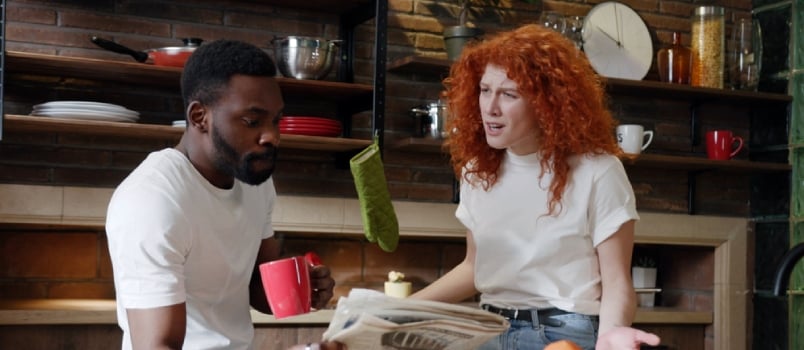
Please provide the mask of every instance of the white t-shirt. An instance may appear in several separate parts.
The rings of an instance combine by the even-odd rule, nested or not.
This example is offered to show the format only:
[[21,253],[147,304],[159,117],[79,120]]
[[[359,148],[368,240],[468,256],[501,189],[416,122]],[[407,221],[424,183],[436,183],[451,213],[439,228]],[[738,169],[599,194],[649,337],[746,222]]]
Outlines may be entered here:
[[569,177],[563,196],[559,216],[548,216],[549,186],[553,175],[547,172],[539,183],[538,178],[541,170],[539,153],[519,156],[508,151],[501,166],[498,182],[486,192],[480,186],[474,187],[465,181],[461,185],[461,200],[455,215],[472,233],[476,248],[475,273],[475,286],[481,293],[481,302],[507,308],[547,308],[554,307],[573,312],[591,315],[600,314],[601,280],[595,247],[616,232],[623,223],[638,218],[633,191],[621,162],[612,155],[587,155],[571,157]]
[[251,186],[236,180],[231,190],[216,188],[199,173],[182,153],[172,148],[151,153],[115,190],[108,208],[106,227],[116,289],[118,322],[123,330],[123,349],[132,349],[125,309],[151,308],[186,303],[187,321],[184,349],[251,349],[254,331],[250,311],[248,287],[261,240],[272,236],[271,213],[277,195],[271,179],[258,186]]

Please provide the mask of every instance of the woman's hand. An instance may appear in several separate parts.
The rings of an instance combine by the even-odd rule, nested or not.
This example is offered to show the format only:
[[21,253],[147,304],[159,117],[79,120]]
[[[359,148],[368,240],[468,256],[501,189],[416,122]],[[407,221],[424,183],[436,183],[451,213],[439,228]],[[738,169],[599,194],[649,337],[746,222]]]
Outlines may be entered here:
[[595,350],[639,350],[642,343],[654,346],[659,345],[660,339],[656,334],[650,333],[637,329],[629,327],[615,327],[604,333],[599,335]]

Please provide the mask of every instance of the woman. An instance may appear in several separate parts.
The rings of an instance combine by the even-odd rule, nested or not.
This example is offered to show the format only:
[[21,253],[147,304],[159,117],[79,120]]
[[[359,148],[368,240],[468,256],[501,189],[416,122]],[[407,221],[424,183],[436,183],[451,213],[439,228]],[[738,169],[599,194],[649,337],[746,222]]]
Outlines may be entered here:
[[658,337],[629,327],[633,321],[636,305],[630,274],[630,268],[635,222],[638,218],[633,191],[618,156],[620,152],[613,134],[615,122],[607,109],[602,84],[583,54],[570,42],[557,33],[537,25],[527,25],[465,49],[445,81],[450,114],[448,144],[455,172],[461,179],[461,201],[455,215],[468,228],[466,257],[460,264],[431,285],[411,297],[451,302],[464,300],[480,292],[482,308],[509,318],[511,329],[484,345],[481,349],[541,349],[554,340],[571,340],[585,349],[637,349],[641,342],[658,343]]

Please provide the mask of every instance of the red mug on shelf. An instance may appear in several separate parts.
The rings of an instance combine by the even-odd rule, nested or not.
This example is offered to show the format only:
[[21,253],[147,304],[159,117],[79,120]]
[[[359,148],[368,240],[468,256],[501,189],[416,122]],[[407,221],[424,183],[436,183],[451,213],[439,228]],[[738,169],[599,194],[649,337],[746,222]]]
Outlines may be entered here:
[[705,135],[707,155],[709,159],[718,160],[728,160],[734,157],[743,148],[744,142],[742,138],[738,136],[734,136],[732,132],[727,130],[713,130],[711,131],[707,131]]

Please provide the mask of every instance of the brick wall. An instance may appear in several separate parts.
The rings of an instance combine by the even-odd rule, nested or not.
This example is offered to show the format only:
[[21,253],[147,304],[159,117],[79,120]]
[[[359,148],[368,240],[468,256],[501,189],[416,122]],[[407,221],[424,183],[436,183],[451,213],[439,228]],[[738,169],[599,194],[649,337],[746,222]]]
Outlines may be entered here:
[[[335,38],[338,19],[331,15],[270,7],[257,2],[123,1],[107,0],[87,2],[66,1],[7,0],[7,50],[131,61],[130,57],[101,50],[88,41],[91,34],[115,39],[128,46],[140,49],[176,45],[176,38],[194,36],[206,39],[233,38],[245,40],[268,49],[274,35],[311,35]],[[94,230],[49,232],[36,229],[5,228],[0,234],[0,297],[112,297],[113,293],[103,232]],[[6,133],[0,145],[0,182],[17,183],[114,187],[151,150],[172,145],[151,141],[53,133]],[[354,238],[287,236],[287,246],[292,250],[316,249],[335,270],[339,293],[356,286],[379,288],[390,265],[409,274],[417,287],[427,284],[462,259],[463,242],[428,240],[405,240],[394,254],[382,253],[375,246]],[[143,122],[165,124],[182,117],[179,92],[81,80],[9,74],[6,83],[6,113],[27,114],[33,104],[50,100],[89,99],[121,104],[141,112]],[[454,22],[451,1],[389,0],[388,60],[412,54],[445,58],[441,30]],[[386,148],[386,164],[391,193],[395,199],[446,202],[452,198],[452,175],[446,158],[439,154],[404,152]],[[275,179],[279,193],[356,197],[348,170],[338,166],[333,155],[309,151],[283,150]],[[687,104],[639,99],[613,99],[611,108],[622,123],[641,122],[657,133],[650,152],[671,154],[692,152],[703,156],[703,148],[691,145]],[[410,136],[414,122],[408,115],[409,108],[436,99],[441,88],[438,77],[415,74],[387,74],[386,139]],[[687,172],[661,169],[629,169],[640,211],[685,212],[687,207]],[[715,172],[699,175],[697,205],[702,214],[748,216],[749,177],[735,175],[727,178]],[[513,0],[501,2],[500,7],[480,7],[471,21],[490,32],[535,21],[542,9],[583,16],[593,3],[545,0],[541,7]],[[669,43],[671,31],[684,31],[684,42],[689,43],[689,14],[694,6],[691,2],[638,0],[627,2],[639,12],[655,32],[657,46]],[[716,106],[707,112],[707,126],[726,126],[745,136],[749,127],[746,112],[729,106]],[[367,23],[358,36],[356,71],[358,82],[369,83],[372,72],[373,23]],[[749,15],[750,1],[740,0],[726,3],[728,20]],[[354,136],[366,136],[369,120],[368,112],[354,116]],[[711,251],[698,261],[711,268]],[[305,110],[299,103],[291,105],[288,112]],[[678,305],[690,303],[679,296]],[[648,79],[656,77],[654,69]]]
[[[114,290],[111,263],[103,230],[85,229],[22,227],[1,227],[0,232],[0,298],[69,298],[114,299]],[[381,290],[390,270],[404,271],[416,289],[422,288],[453,267],[463,259],[465,247],[463,241],[449,240],[408,240],[400,243],[395,253],[386,253],[375,245],[354,237],[323,237],[313,234],[279,234],[286,255],[301,255],[308,251],[315,251],[332,270],[336,285],[336,297],[332,299],[333,306],[338,296],[346,295],[351,288],[368,288]]]
[[[61,229],[25,227],[8,227],[0,229],[0,298],[71,298],[114,299],[114,292],[111,263],[104,231],[88,229]],[[284,255],[299,255],[311,250],[316,252],[332,270],[336,285],[334,303],[338,297],[346,295],[351,288],[366,288],[381,290],[390,270],[403,271],[416,291],[427,285],[463,260],[465,246],[462,240],[404,240],[393,253],[384,252],[375,245],[354,237],[321,237],[314,234],[278,234],[283,241]],[[653,245],[637,245],[635,254],[655,257],[659,271],[657,286],[664,289],[657,299],[657,305],[697,311],[713,311],[714,253],[710,247],[681,247],[669,250]]]

